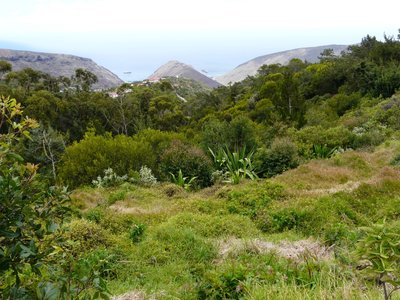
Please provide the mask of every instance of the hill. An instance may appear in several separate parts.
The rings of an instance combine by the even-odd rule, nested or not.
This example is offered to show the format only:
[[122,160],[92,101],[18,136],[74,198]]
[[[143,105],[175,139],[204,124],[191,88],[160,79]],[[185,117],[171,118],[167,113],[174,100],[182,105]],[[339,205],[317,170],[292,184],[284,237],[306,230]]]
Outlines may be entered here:
[[98,78],[98,83],[94,85],[94,88],[106,89],[118,86],[124,82],[116,75],[107,69],[97,64],[91,59],[72,55],[47,53],[26,51],[4,49],[0,49],[0,60],[8,61],[12,64],[13,70],[18,71],[26,68],[30,68],[44,72],[56,77],[62,76],[71,77],[74,73],[76,69],[80,68],[85,69],[95,74]]
[[221,84],[197,71],[191,66],[174,60],[168,62],[157,69],[153,74],[149,76],[149,80],[158,80],[162,78],[169,77],[181,77],[193,80],[207,86],[207,87],[214,88],[221,86]]
[[298,58],[302,60],[306,60],[313,63],[318,61],[318,57],[323,50],[328,48],[332,49],[336,55],[347,49],[348,45],[327,45],[325,46],[311,47],[305,48],[301,48],[285,51],[279,52],[257,57],[242,64],[238,66],[234,69],[223,75],[215,78],[218,82],[224,85],[241,81],[248,76],[252,76],[256,74],[258,69],[263,65],[274,64],[280,64],[284,65],[288,63],[291,59]]

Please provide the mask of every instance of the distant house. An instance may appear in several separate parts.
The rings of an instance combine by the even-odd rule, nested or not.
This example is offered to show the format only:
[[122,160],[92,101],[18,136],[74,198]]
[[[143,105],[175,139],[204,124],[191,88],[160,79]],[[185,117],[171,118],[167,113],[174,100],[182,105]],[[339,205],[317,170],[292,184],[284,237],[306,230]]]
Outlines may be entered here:
[[112,98],[118,98],[118,93],[114,91],[112,92],[108,92],[108,96]]

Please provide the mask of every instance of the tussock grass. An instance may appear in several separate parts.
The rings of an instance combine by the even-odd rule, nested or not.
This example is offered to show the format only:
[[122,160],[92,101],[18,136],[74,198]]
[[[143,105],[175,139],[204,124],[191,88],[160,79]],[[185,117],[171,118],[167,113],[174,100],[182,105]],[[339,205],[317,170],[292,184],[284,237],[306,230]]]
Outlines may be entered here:
[[[113,277],[108,278],[110,290],[115,294],[136,293],[143,299],[279,299],[377,299],[381,297],[381,289],[372,282],[365,281],[355,269],[355,262],[352,252],[359,233],[357,228],[386,218],[389,224],[400,217],[400,168],[389,163],[400,152],[399,142],[392,142],[379,147],[373,152],[349,151],[327,160],[314,160],[269,180],[248,181],[244,180],[238,185],[218,185],[194,192],[188,192],[170,184],[161,184],[151,187],[144,187],[128,184],[115,188],[102,189],[86,188],[76,190],[73,194],[74,203],[82,210],[83,220],[74,220],[72,228],[78,229],[70,235],[75,241],[87,236],[82,245],[93,250],[104,249],[115,256]],[[139,239],[132,241],[129,234],[137,224],[144,228]],[[305,241],[319,251],[300,251]],[[296,257],[280,255],[282,251],[296,252]],[[329,259],[323,258],[324,248]],[[88,229],[94,236],[89,238]]]

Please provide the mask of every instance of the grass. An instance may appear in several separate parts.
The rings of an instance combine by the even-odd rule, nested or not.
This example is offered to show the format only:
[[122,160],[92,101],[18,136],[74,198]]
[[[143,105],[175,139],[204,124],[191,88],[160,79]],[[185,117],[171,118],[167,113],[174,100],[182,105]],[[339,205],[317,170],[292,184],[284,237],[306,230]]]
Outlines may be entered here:
[[[93,250],[108,245],[107,251],[115,257],[113,264],[113,276],[107,278],[110,290],[114,294],[136,291],[145,297],[160,299],[256,299],[379,299],[382,295],[380,288],[357,272],[353,250],[359,235],[358,227],[385,219],[390,223],[400,217],[400,169],[390,164],[399,150],[399,143],[391,142],[378,148],[373,152],[349,151],[327,160],[315,160],[269,180],[243,181],[237,185],[218,185],[192,193],[171,184],[160,184],[147,188],[129,184],[101,190],[88,187],[74,191],[72,196],[74,205],[79,208],[82,219],[73,220],[72,239],[78,240],[84,238],[83,245]],[[281,247],[299,250],[299,245],[309,245],[332,252],[328,259],[323,259],[306,247],[292,257],[280,254]],[[140,238],[133,242],[130,237],[132,229],[140,225],[142,229]]]

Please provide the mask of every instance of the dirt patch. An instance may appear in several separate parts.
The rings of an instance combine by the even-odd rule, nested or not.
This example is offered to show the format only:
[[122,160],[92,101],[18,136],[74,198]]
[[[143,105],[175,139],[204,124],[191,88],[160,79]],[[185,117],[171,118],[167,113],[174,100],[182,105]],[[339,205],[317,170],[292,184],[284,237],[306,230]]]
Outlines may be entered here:
[[333,252],[331,248],[326,247],[315,241],[309,239],[296,241],[283,241],[276,243],[259,239],[245,240],[233,238],[221,241],[218,244],[220,258],[223,260],[230,256],[235,256],[244,251],[261,254],[273,252],[284,258],[296,260],[302,260],[307,255],[319,260],[328,260],[333,258]]
[[149,209],[138,207],[129,207],[125,205],[126,204],[120,201],[119,201],[114,204],[110,206],[109,207],[108,209],[112,210],[112,211],[124,214],[157,214],[165,211],[166,209],[161,206],[156,206]]
[[363,182],[359,181],[355,181],[357,182],[346,182],[348,183],[338,185],[331,188],[323,189],[315,189],[307,191],[303,191],[303,194],[310,195],[319,195],[332,194],[340,192],[351,192],[358,188]]
[[142,300],[146,299],[145,295],[143,292],[137,291],[130,291],[130,292],[120,295],[112,297],[111,300]]

